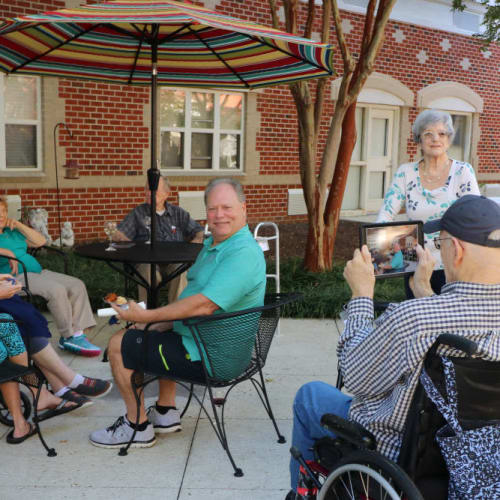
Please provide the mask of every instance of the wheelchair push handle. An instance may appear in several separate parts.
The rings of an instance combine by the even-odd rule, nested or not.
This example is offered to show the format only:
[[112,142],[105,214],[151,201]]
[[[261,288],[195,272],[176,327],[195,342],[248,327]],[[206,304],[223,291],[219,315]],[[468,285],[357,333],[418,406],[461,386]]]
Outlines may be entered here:
[[445,345],[454,348],[463,352],[469,357],[476,353],[478,348],[478,344],[464,337],[452,334],[440,334],[432,347],[436,350],[439,345]]

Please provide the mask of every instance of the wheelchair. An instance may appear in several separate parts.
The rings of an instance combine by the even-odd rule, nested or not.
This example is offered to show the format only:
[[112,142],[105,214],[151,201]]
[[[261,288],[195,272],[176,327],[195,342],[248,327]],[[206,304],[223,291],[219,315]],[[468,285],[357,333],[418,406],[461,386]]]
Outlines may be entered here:
[[[316,441],[313,446],[314,460],[306,462],[297,448],[290,449],[292,455],[300,464],[299,483],[294,500],[321,500],[344,499],[375,500],[383,499],[430,500],[444,500],[448,498],[448,475],[446,466],[434,437],[436,431],[446,423],[419,383],[411,403],[405,425],[400,453],[397,463],[386,458],[376,451],[376,438],[360,424],[331,414],[322,415],[321,424],[333,433],[335,437],[324,437]],[[470,358],[477,350],[477,344],[465,338],[449,334],[441,334],[427,354],[424,363],[427,372],[440,392],[446,395],[445,382],[440,357],[436,354],[438,346],[446,346],[462,352],[467,357],[448,357],[454,363],[459,401],[458,410],[459,418],[464,428],[472,428],[493,420],[500,421],[500,363]],[[341,389],[342,383],[340,376],[336,387]]]

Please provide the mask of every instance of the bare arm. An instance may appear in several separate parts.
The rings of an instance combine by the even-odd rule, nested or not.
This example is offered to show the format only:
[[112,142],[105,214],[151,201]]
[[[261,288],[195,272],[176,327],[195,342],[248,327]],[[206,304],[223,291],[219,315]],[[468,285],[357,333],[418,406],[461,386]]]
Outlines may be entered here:
[[203,243],[204,237],[204,231],[200,231],[196,233],[191,241],[193,243]]
[[21,222],[17,220],[13,219],[7,219],[6,226],[12,230],[16,229],[20,232],[26,237],[27,243],[29,247],[38,247],[42,246],[47,242],[44,236],[33,228],[27,226]]
[[145,310],[138,306],[134,301],[129,301],[129,310],[123,310],[119,307],[111,304],[113,308],[117,311],[119,317],[124,320],[142,323],[147,323],[176,320],[196,316],[210,315],[220,307],[201,293],[188,297],[184,298],[162,307],[155,309]]
[[118,230],[116,230],[116,231],[113,235],[113,241],[119,242],[122,241],[130,241],[130,239],[122,232]]
[[418,261],[414,276],[410,277],[409,285],[416,298],[421,298],[434,295],[434,292],[431,287],[430,282],[431,276],[433,272],[436,261],[432,256],[428,248],[424,249],[420,245],[416,245],[416,250]]
[[[11,269],[11,271],[13,275],[17,275],[18,273],[18,262],[13,260],[9,260],[9,265]],[[9,257],[15,257],[15,255],[11,250],[3,248],[0,248],[0,255],[3,255]]]

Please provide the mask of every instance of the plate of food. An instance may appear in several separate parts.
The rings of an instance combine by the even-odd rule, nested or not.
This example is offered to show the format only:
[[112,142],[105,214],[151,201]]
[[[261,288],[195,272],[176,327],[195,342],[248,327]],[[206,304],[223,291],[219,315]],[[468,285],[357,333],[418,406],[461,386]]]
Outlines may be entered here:
[[[112,292],[107,294],[104,298],[104,302],[109,304],[113,304],[118,306],[125,310],[128,309],[128,301],[126,297],[120,296]],[[107,308],[97,309],[97,315],[101,317],[104,316],[110,316],[115,315],[118,313],[111,307]],[[144,302],[141,302],[137,304],[144,309],[146,309],[146,306]]]

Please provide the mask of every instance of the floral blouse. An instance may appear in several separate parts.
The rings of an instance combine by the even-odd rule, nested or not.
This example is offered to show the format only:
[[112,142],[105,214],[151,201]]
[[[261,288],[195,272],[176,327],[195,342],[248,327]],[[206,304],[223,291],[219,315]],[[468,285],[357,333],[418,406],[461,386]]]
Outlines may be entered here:
[[[470,164],[452,159],[449,175],[443,186],[432,190],[428,190],[422,187],[418,166],[418,161],[401,165],[395,173],[392,184],[385,195],[383,205],[378,214],[377,222],[392,222],[404,206],[409,220],[420,220],[424,222],[441,218],[446,210],[460,197],[469,194],[480,194],[474,171]],[[435,269],[443,269],[439,250],[435,249],[433,239],[439,236],[439,232],[438,233],[424,234],[424,243],[430,250],[437,263]]]

